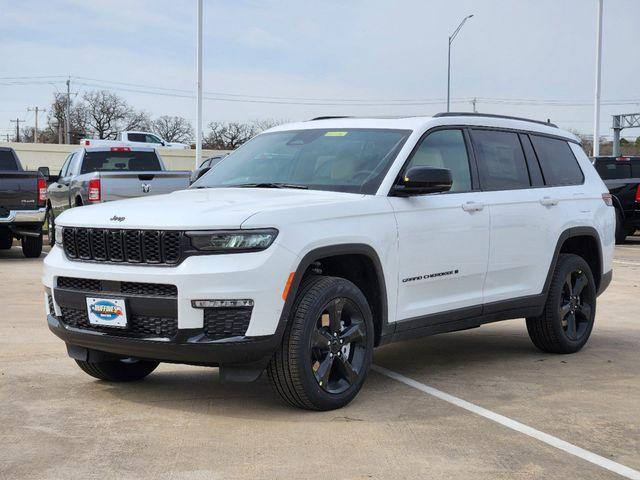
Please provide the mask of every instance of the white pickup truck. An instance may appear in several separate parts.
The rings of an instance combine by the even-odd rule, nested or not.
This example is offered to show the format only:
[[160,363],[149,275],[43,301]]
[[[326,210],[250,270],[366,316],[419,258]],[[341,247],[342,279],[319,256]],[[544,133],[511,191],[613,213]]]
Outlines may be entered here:
[[169,142],[161,138],[157,135],[149,132],[139,131],[123,131],[118,133],[115,140],[103,139],[84,139],[80,140],[80,145],[84,146],[99,147],[108,147],[118,145],[124,145],[159,148],[160,147],[174,149],[190,149],[191,146],[183,143]]

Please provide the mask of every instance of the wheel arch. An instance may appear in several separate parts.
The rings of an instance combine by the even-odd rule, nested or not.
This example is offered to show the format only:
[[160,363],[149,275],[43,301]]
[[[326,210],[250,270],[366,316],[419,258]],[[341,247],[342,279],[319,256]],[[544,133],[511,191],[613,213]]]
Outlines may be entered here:
[[572,253],[581,256],[589,265],[592,271],[598,293],[602,285],[603,271],[603,261],[602,246],[598,232],[594,227],[582,226],[580,227],[573,227],[563,231],[558,240],[544,286],[543,294],[547,297],[553,274],[555,270],[560,253]]
[[[317,248],[307,253],[298,264],[291,283],[280,318],[279,330],[283,331],[294,303],[296,296],[305,277],[311,274],[318,273],[345,278],[358,286],[363,292],[369,303],[372,310],[375,332],[375,346],[379,345],[382,336],[389,333],[387,291],[382,264],[377,253],[374,248],[366,244],[340,244]],[[359,269],[353,273],[349,271],[349,267],[355,267]]]

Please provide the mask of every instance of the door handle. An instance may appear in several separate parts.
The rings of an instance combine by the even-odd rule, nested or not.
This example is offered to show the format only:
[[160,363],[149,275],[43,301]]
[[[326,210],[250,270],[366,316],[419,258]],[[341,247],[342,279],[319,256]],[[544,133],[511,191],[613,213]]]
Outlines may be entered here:
[[558,199],[546,196],[541,199],[540,200],[540,204],[544,206],[554,206],[558,204]]
[[470,201],[463,204],[462,205],[463,210],[470,212],[480,211],[484,209],[484,204],[476,202]]

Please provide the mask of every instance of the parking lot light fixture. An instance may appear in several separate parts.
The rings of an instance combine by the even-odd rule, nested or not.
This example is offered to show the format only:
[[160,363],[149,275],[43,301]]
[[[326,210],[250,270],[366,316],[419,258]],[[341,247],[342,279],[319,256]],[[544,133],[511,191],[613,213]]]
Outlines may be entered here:
[[451,111],[450,110],[450,88],[451,66],[451,46],[455,38],[460,31],[463,26],[466,22],[475,15],[472,14],[465,17],[460,23],[453,33],[449,36],[448,43],[448,61],[447,84],[447,112]]

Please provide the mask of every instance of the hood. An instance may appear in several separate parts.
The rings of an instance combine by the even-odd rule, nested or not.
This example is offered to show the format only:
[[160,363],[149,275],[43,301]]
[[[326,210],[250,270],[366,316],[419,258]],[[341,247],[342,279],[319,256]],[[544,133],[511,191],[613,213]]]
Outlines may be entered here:
[[308,190],[286,189],[232,188],[212,188],[210,189],[191,189],[174,192],[170,194],[130,199],[74,208],[66,211],[56,219],[56,224],[63,226],[80,226],[104,228],[174,229],[178,230],[201,229],[228,229],[239,228],[250,217],[260,212],[277,210],[285,217],[287,208],[295,208],[352,201],[363,196],[358,194]]

